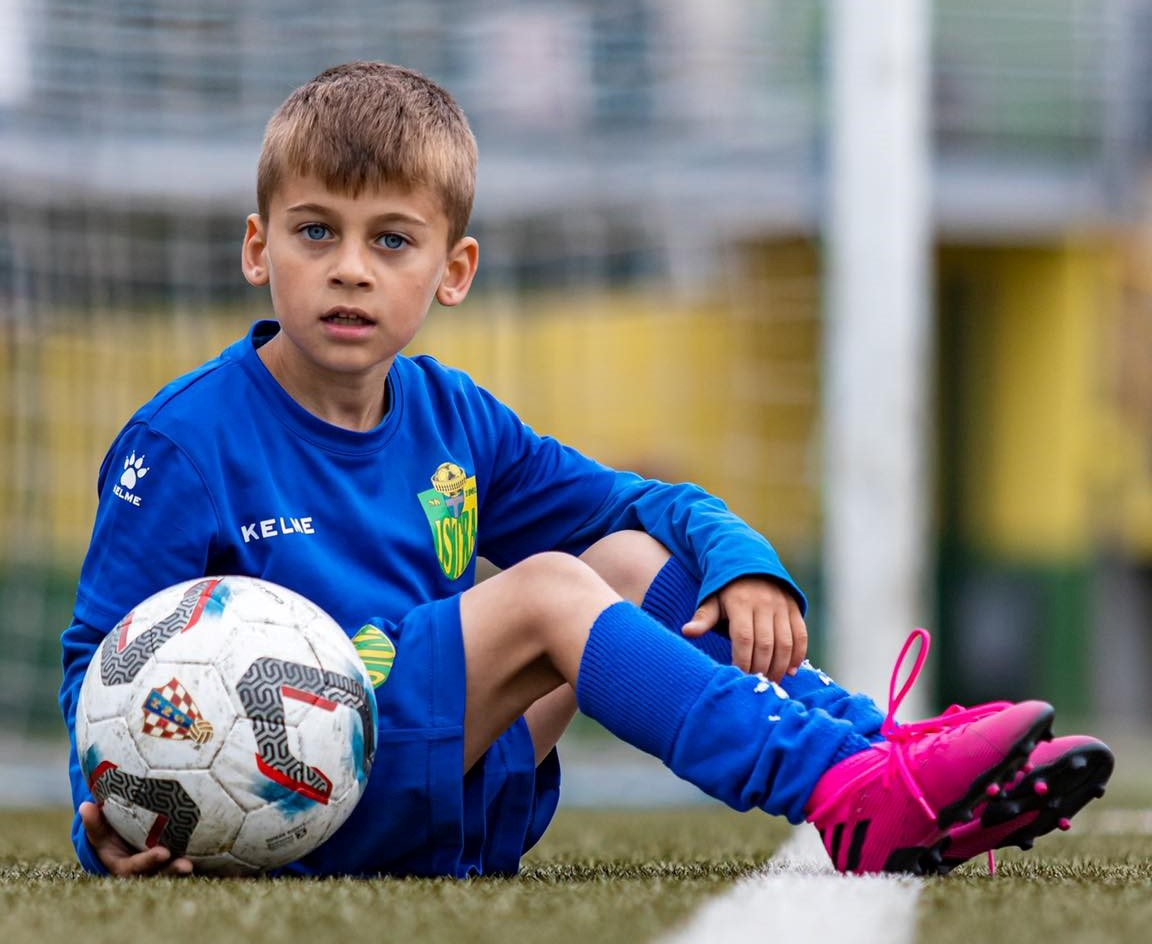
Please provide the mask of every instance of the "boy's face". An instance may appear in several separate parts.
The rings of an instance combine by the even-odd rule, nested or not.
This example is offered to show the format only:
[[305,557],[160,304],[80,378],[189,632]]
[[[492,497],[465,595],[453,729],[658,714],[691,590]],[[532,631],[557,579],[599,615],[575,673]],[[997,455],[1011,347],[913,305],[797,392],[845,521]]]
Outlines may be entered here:
[[476,270],[477,243],[468,236],[448,246],[448,220],[433,192],[425,188],[406,190],[386,186],[361,193],[355,198],[334,192],[316,178],[290,177],[270,199],[267,221],[254,214],[248,219],[243,251],[243,270],[250,284],[270,286],[273,307],[282,330],[268,345],[277,344],[276,363],[291,381],[316,385],[335,378],[382,383],[396,354],[410,342],[420,328],[434,299],[445,305],[457,305],[466,295]]

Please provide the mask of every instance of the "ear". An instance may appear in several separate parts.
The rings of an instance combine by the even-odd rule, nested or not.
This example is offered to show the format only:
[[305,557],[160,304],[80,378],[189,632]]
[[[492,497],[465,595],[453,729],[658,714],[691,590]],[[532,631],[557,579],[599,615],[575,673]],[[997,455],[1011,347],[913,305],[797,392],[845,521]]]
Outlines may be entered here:
[[478,243],[475,238],[466,236],[460,239],[449,252],[446,268],[436,292],[437,301],[442,305],[449,307],[460,304],[466,297],[476,273],[478,264]]
[[254,286],[268,285],[269,277],[266,255],[267,243],[265,225],[259,214],[253,213],[247,217],[245,234],[242,250],[242,271],[247,281]]

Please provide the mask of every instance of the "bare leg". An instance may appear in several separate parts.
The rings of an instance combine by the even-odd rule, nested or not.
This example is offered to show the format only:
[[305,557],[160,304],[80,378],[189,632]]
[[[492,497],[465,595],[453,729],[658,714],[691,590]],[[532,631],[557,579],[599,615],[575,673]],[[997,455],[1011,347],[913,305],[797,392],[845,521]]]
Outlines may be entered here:
[[[583,581],[588,580],[597,586],[595,598],[603,604],[589,608],[595,611],[583,617],[583,635],[577,651],[582,651],[587,629],[605,606],[622,598],[640,605],[653,578],[670,556],[665,547],[642,531],[624,531],[609,535],[589,548],[580,558],[585,566],[570,558],[550,564],[533,558],[531,572],[522,574],[515,567],[507,571],[514,576],[494,587],[495,594],[484,594],[481,600],[462,601],[462,618],[467,626],[472,620],[465,612],[495,604],[500,623],[520,609],[526,617],[534,608],[489,603],[487,597],[522,592],[531,594],[532,590],[511,589],[514,581],[549,586],[553,568],[572,568],[580,574],[576,582],[560,591],[553,605],[561,606],[566,593],[583,594]],[[477,752],[466,751],[466,767],[470,767],[505,728],[522,713],[526,718],[535,748],[537,764],[554,748],[577,711],[575,692],[566,678],[542,672],[538,667],[531,670],[534,681],[529,690],[553,682],[524,708],[520,688],[508,693],[512,704],[520,706],[508,721],[493,735],[488,724],[471,725],[466,720],[466,730],[478,729]],[[502,642],[493,650],[481,640],[467,641],[470,631],[466,628],[466,650],[469,668],[469,706],[473,708],[472,718],[479,714],[479,705],[472,702],[472,693],[485,700],[491,695],[480,680],[473,682],[472,666],[475,661],[489,674],[493,669],[488,660],[507,661],[515,650]],[[549,580],[539,580],[539,570],[549,570]],[[612,592],[612,596],[601,596],[604,585]],[[496,717],[504,719],[507,712],[497,711]],[[503,573],[483,584],[502,578]],[[492,712],[492,706],[487,706],[484,713]]]
[[[541,699],[549,696],[534,713],[533,719],[544,743],[551,734],[558,737],[572,712],[559,711],[573,695],[549,694],[562,686],[571,692],[577,677],[583,651],[591,626],[602,611],[622,599],[591,567],[571,555],[546,553],[534,556],[473,587],[461,596],[460,605],[467,683],[464,767],[468,770],[509,726]],[[546,754],[554,742],[537,744],[537,755]]]
[[672,555],[660,542],[642,531],[621,531],[609,535],[590,547],[581,558],[623,598],[637,605],[641,604],[654,578]]
[[537,767],[556,746],[577,712],[576,694],[571,685],[564,683],[533,703],[524,713],[535,751],[535,760]]
[[622,597],[587,563],[571,555],[543,552],[464,592],[459,601],[466,668],[464,763],[469,770],[499,736],[538,702],[533,714],[540,736],[554,736],[566,717],[551,712],[555,689],[576,689],[581,708],[620,739],[662,760],[674,773],[736,809],[761,808],[799,822],[817,780],[838,761],[869,746],[849,725],[822,712],[810,713],[799,703],[732,665],[719,664]]
[[[663,545],[644,532],[631,530],[610,534],[589,548],[580,559],[589,566],[622,598],[637,605],[641,604],[654,577],[669,559],[670,553]],[[540,764],[556,745],[577,712],[576,696],[572,687],[566,682],[536,702],[524,713],[535,748],[536,764]]]

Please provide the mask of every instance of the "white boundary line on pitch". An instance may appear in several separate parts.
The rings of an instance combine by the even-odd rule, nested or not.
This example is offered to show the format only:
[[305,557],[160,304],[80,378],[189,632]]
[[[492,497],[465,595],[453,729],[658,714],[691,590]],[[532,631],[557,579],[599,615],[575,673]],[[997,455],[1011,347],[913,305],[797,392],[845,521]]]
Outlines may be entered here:
[[914,944],[917,904],[923,882],[908,876],[874,875],[843,875],[834,871],[813,826],[799,826],[762,871],[740,880],[728,892],[704,904],[686,923],[661,939],[660,944],[721,944],[778,938],[794,944]]

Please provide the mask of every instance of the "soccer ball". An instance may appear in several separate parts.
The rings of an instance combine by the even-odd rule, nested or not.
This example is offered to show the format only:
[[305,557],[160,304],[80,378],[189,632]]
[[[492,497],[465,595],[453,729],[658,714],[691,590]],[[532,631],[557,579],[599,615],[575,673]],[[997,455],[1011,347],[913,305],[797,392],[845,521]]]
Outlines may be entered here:
[[83,681],[76,712],[76,742],[82,770],[111,827],[137,849],[163,844],[175,856],[188,856],[201,873],[250,874],[281,866],[311,851],[335,831],[351,813],[366,786],[376,745],[377,711],[371,678],[352,643],[328,615],[299,594],[264,580],[236,575],[188,580],[149,597],[124,617],[98,648]]

